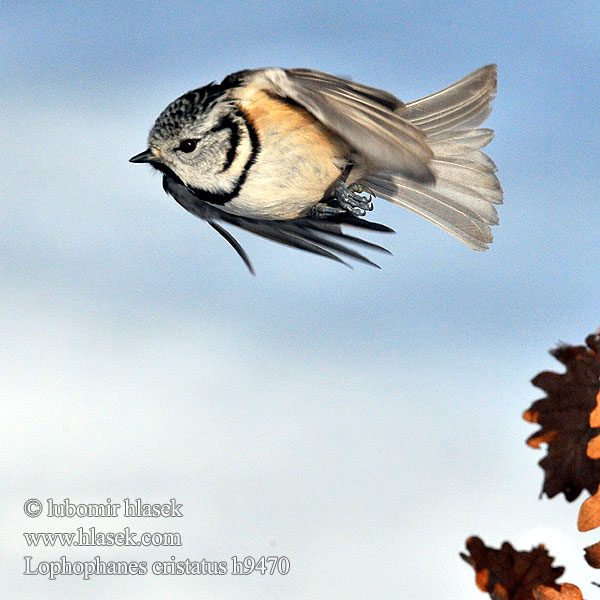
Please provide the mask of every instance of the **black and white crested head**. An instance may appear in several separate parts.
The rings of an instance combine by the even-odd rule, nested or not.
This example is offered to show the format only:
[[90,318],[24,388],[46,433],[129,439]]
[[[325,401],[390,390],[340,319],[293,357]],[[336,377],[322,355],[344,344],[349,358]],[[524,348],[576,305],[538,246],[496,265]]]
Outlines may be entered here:
[[150,140],[161,138],[166,139],[170,139],[182,132],[184,128],[194,123],[199,116],[209,111],[212,104],[222,97],[224,92],[222,86],[215,84],[210,84],[204,87],[189,91],[175,100],[165,108],[156,120],[150,135]]
[[216,204],[223,204],[234,193],[245,173],[251,159],[257,153],[258,139],[251,124],[229,93],[234,86],[230,82],[219,84],[213,83],[186,93],[169,104],[158,117],[149,135],[147,152],[136,157],[138,162],[148,162],[167,177],[184,185],[201,199]]

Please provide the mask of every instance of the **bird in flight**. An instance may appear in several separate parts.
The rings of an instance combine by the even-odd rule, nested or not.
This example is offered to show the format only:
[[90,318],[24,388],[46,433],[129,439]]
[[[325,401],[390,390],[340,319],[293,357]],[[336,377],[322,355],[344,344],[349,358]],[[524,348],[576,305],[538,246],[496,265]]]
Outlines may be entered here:
[[495,204],[502,204],[502,191],[493,161],[480,150],[492,140],[493,130],[479,127],[489,115],[497,84],[496,65],[483,66],[445,89],[406,104],[391,93],[314,70],[272,68],[241,71],[180,96],[162,111],[150,132],[147,149],[129,160],[135,163],[148,163],[163,174],[163,189],[187,210],[206,221],[232,245],[252,273],[254,269],[246,253],[224,224],[233,225],[274,241],[343,262],[343,256],[378,266],[351,246],[360,246],[386,252],[383,247],[347,233],[346,226],[365,231],[391,232],[390,227],[363,218],[372,209],[375,196],[404,207],[426,218],[475,250],[485,250],[492,239],[491,225],[499,223]]

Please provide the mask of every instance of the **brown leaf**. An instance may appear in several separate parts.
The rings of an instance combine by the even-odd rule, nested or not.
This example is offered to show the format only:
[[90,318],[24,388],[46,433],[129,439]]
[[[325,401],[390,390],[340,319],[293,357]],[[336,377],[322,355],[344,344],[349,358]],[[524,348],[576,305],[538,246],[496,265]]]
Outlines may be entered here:
[[[600,459],[600,434],[589,441],[587,449],[587,454],[590,459]],[[590,416],[590,426],[593,428],[600,428],[600,390],[596,397],[596,405]]]
[[596,397],[596,405],[590,416],[590,427],[600,427],[600,391]]
[[600,542],[592,545],[585,548],[585,553],[584,557],[587,563],[592,567],[597,569],[600,568]]
[[588,498],[581,506],[578,517],[578,524],[577,524],[579,531],[588,531],[599,526],[600,524],[600,492],[597,492],[596,494]]
[[477,537],[470,537],[465,544],[470,555],[461,553],[461,557],[475,569],[476,575],[476,584],[481,590],[489,593],[493,600],[535,600],[535,589],[540,585],[550,586],[558,591],[559,587],[554,581],[564,573],[564,567],[551,567],[554,559],[547,551],[543,545],[534,548],[530,551],[516,551],[509,542],[504,542],[500,550],[486,547],[481,539]]
[[546,392],[547,397],[537,401],[523,415],[525,420],[541,425],[541,429],[529,437],[527,444],[538,449],[543,442],[548,445],[547,455],[539,463],[545,472],[543,491],[550,498],[562,492],[568,501],[574,501],[585,488],[593,495],[597,490],[600,480],[600,461],[587,456],[588,442],[600,433],[600,428],[594,420],[594,426],[590,426],[590,417],[596,406],[596,399],[600,391],[600,335],[594,334],[586,338],[586,346],[561,346],[550,352],[554,357],[566,366],[566,372],[562,374],[547,371],[539,374],[532,380],[532,384]]
[[554,589],[554,588],[541,585],[536,589],[535,596],[535,600],[584,600],[581,591],[577,586],[567,583],[563,583],[559,590]]
[[600,435],[591,439],[589,443],[588,442],[587,453],[588,457],[592,459],[596,459],[600,458]]

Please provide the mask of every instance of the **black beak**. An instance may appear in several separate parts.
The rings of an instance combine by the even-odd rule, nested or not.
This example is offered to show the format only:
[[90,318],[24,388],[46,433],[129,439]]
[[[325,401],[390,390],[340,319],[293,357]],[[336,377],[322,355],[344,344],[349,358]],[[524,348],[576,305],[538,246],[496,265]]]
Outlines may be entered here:
[[157,159],[156,158],[150,149],[148,149],[136,155],[129,159],[129,162],[134,163],[148,163],[152,161]]

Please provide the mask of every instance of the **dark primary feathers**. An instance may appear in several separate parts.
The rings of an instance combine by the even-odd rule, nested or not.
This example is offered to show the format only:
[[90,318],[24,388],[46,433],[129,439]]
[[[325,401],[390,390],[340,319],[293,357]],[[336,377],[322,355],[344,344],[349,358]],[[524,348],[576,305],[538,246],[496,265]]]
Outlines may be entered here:
[[339,255],[345,256],[378,268],[378,265],[350,247],[345,244],[350,243],[391,255],[388,250],[378,245],[346,233],[342,230],[342,226],[349,226],[365,231],[374,231],[393,234],[394,230],[384,225],[346,214],[334,216],[324,219],[319,219],[308,217],[290,220],[270,220],[252,219],[231,214],[199,200],[183,186],[164,175],[163,184],[165,191],[175,198],[186,210],[206,221],[229,243],[243,260],[250,272],[254,274],[254,269],[248,255],[233,235],[220,224],[221,221],[245,230],[270,240],[328,258],[349,266]]

